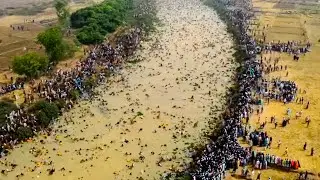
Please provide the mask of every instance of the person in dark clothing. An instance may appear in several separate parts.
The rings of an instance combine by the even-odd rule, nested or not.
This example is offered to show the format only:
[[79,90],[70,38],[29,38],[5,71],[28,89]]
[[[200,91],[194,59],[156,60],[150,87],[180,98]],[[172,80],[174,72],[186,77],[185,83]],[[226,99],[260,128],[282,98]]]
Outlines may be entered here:
[[261,178],[261,172],[258,172],[257,179],[258,180],[262,179]]
[[306,170],[304,179],[307,180],[308,176],[308,170],[307,172]]
[[308,109],[309,107],[310,102],[308,101],[305,109]]
[[299,172],[299,178],[297,179],[301,180],[303,177],[303,172],[301,172],[303,171]]
[[305,151],[307,147],[307,143],[306,141],[303,147],[304,151]]

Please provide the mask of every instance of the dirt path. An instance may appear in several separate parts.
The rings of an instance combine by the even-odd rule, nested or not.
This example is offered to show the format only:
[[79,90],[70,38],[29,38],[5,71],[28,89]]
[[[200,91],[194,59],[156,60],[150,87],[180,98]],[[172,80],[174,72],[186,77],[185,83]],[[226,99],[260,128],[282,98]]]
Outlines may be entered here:
[[[139,177],[146,179],[159,179],[159,175],[171,168],[179,167],[183,162],[188,160],[188,154],[185,149],[190,143],[199,142],[202,129],[207,129],[209,119],[217,117],[222,107],[226,87],[231,85],[231,77],[235,67],[232,63],[231,49],[232,45],[231,37],[227,34],[225,25],[218,18],[213,10],[205,6],[199,0],[157,0],[158,16],[163,24],[149,41],[142,43],[142,48],[137,53],[135,58],[144,60],[137,64],[130,64],[119,74],[112,77],[105,85],[101,85],[97,90],[100,94],[91,102],[83,102],[70,112],[64,115],[56,126],[56,134],[45,138],[38,138],[15,149],[2,163],[9,162],[19,165],[6,176],[1,175],[0,179],[14,179],[17,174],[24,173],[22,180],[35,178],[44,179],[133,179]],[[47,169],[55,168],[53,175],[49,177]],[[0,168],[11,170],[10,166],[2,164]]]

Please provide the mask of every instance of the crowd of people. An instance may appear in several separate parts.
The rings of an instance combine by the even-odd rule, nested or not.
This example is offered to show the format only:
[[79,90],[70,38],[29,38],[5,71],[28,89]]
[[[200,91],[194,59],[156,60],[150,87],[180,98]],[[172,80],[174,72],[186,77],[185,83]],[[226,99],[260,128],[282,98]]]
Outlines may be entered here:
[[271,146],[272,141],[272,137],[269,137],[267,134],[267,132],[263,132],[255,131],[253,133],[252,131],[248,137],[249,143],[252,146],[269,147]]
[[272,166],[280,168],[293,169],[299,169],[300,167],[300,162],[297,160],[293,160],[286,158],[285,159],[277,156],[268,154],[263,154],[265,153],[261,152],[252,151],[251,159],[251,163],[253,164],[255,169],[266,169],[269,167],[267,166]]
[[295,41],[281,42],[280,41],[276,42],[272,41],[263,46],[262,50],[269,51],[271,54],[271,51],[284,52],[291,54],[295,54],[297,55],[306,53],[310,51],[311,44],[308,41],[308,43],[304,45],[300,42]]
[[[259,169],[265,169],[269,166],[277,166],[296,169],[300,167],[299,162],[287,159],[282,159],[276,156],[261,153],[257,153],[250,148],[241,147],[236,138],[249,132],[243,129],[242,118],[248,119],[255,106],[259,107],[258,112],[263,106],[263,101],[254,99],[252,92],[256,92],[259,89],[270,98],[281,100],[287,103],[294,100],[297,87],[293,82],[276,80],[271,82],[272,87],[269,94],[269,88],[260,83],[264,81],[263,77],[264,65],[256,59],[258,51],[257,44],[253,38],[247,32],[249,20],[253,15],[250,9],[252,7],[248,1],[242,0],[241,2],[233,0],[219,0],[215,2],[217,6],[221,6],[231,25],[236,28],[234,33],[240,45],[245,47],[245,56],[241,64],[242,71],[237,75],[237,82],[239,86],[239,93],[231,98],[230,103],[226,111],[223,115],[223,123],[222,127],[218,133],[218,136],[214,136],[204,150],[193,156],[193,161],[192,168],[188,169],[187,173],[192,176],[194,180],[198,179],[207,180],[219,180],[225,178],[225,171],[231,169],[236,171],[239,165],[244,166],[244,173],[248,174],[246,165],[251,163]],[[265,146],[269,146],[273,139],[267,136],[267,133],[259,133],[255,132],[250,135],[253,141],[254,145]],[[292,47],[295,45],[290,43]],[[232,8],[234,5],[238,6]]]
[[15,83],[8,84],[1,87],[0,88],[0,95],[4,95],[5,94],[16,90],[23,89],[24,87],[25,82],[13,82]]
[[[45,99],[50,102],[58,100],[65,101],[67,108],[71,108],[74,102],[72,102],[72,91],[77,90],[83,97],[90,93],[91,89],[86,81],[94,76],[98,78],[93,81],[98,83],[103,81],[107,72],[111,72],[120,67],[121,63],[126,56],[130,55],[140,42],[141,35],[141,31],[139,28],[135,28],[118,39],[116,43],[116,47],[112,47],[109,43],[100,45],[94,48],[89,54],[85,60],[78,62],[77,66],[67,71],[58,70],[50,79],[42,80],[38,83],[33,82],[32,92],[24,95],[27,103],[33,101],[35,97]],[[14,111],[7,115],[7,121],[0,129],[0,141],[2,153],[5,149],[9,148],[18,143],[18,138],[16,132],[20,127],[30,127],[34,133],[35,132],[39,131],[40,126],[35,115],[25,112],[25,109],[21,109]],[[18,86],[17,88],[22,87]]]
[[292,81],[284,81],[279,79],[276,79],[272,80],[272,89],[270,93],[268,94],[270,98],[278,100],[283,102],[286,103],[294,101],[296,93],[297,93],[297,85]]

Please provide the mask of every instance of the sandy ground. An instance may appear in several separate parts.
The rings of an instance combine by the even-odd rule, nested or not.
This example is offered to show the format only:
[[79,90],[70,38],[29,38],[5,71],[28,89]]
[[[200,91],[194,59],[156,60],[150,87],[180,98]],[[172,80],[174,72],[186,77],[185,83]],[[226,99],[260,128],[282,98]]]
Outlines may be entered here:
[[[179,167],[183,162],[188,161],[188,153],[185,148],[200,141],[202,129],[207,129],[209,120],[218,116],[223,107],[226,88],[232,85],[231,80],[235,67],[232,61],[232,38],[227,34],[225,25],[219,19],[214,11],[197,0],[157,0],[158,16],[162,22],[162,26],[158,27],[158,32],[151,36],[150,40],[142,43],[142,48],[137,53],[135,58],[144,60],[136,64],[128,64],[124,70],[110,78],[106,84],[100,86],[97,90],[100,94],[91,102],[81,102],[78,107],[65,114],[55,126],[57,133],[46,138],[41,136],[13,150],[11,154],[1,161],[0,169],[12,169],[8,162],[19,165],[6,175],[0,175],[0,179],[15,179],[16,175],[23,173],[22,179],[30,179],[34,178],[47,179],[134,179],[138,177],[145,179],[159,179],[160,174],[173,168]],[[55,168],[55,173],[49,177],[47,169]]]
[[[263,54],[267,59],[272,58],[271,64],[275,58],[280,57],[279,65],[288,66],[288,75],[286,78],[286,71],[273,72],[266,77],[270,79],[278,77],[284,80],[293,80],[301,90],[297,95],[298,98],[304,97],[304,104],[292,103],[285,105],[279,102],[271,101],[269,105],[266,105],[265,109],[260,118],[260,123],[258,123],[258,116],[254,115],[250,121],[251,125],[258,128],[261,122],[267,121],[268,122],[264,130],[273,138],[271,149],[257,148],[261,151],[283,157],[287,146],[289,153],[287,157],[299,160],[301,164],[301,170],[312,172],[315,176],[309,176],[310,179],[320,179],[318,175],[320,172],[320,144],[319,140],[320,136],[319,130],[320,126],[320,119],[319,108],[320,101],[319,94],[320,96],[319,70],[320,66],[319,59],[320,46],[319,41],[320,37],[319,26],[320,28],[319,14],[310,14],[308,10],[301,13],[301,9],[296,8],[292,8],[288,1],[282,0],[275,2],[270,2],[262,0],[254,0],[253,5],[256,9],[260,9],[262,13],[257,16],[260,27],[255,26],[256,38],[261,37],[263,27],[268,25],[265,31],[267,41],[279,41],[284,42],[292,40],[306,42],[308,41],[312,43],[311,52],[301,56],[299,62],[293,61],[292,55],[275,53],[271,54]],[[269,176],[273,179],[298,179],[297,171],[289,173],[285,170],[267,169],[269,170],[261,170],[261,179],[268,179]],[[286,116],[286,111],[289,107],[292,111],[291,120],[289,125],[285,128],[279,127],[275,129],[273,124],[270,123],[270,117],[275,116],[278,122],[282,122],[282,118]],[[310,115],[311,121],[309,128],[305,122],[305,118]],[[296,119],[295,114],[302,110],[302,117]],[[277,3],[281,3],[286,9],[277,8]],[[314,148],[315,152],[314,156],[310,156],[311,148]],[[303,151],[303,146],[306,141],[307,145],[307,150]],[[277,149],[277,145],[280,139],[282,145]],[[305,109],[308,100],[310,103],[310,107]],[[294,12],[289,14],[283,12],[288,11]],[[259,170],[255,170],[256,174]]]

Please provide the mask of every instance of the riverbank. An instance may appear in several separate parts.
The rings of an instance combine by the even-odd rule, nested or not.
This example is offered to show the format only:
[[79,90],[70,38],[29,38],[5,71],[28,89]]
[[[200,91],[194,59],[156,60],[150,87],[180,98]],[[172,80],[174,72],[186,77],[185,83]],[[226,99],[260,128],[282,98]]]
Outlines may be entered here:
[[[175,169],[182,169],[185,162],[190,161],[187,149],[190,145],[198,143],[202,136],[203,129],[216,128],[217,118],[222,112],[225,93],[227,88],[231,86],[235,67],[232,60],[232,40],[226,31],[226,27],[220,20],[215,12],[198,1],[156,1],[157,15],[162,25],[157,28],[158,33],[151,35],[149,40],[142,43],[140,50],[136,52],[131,61],[124,70],[119,71],[104,84],[97,88],[97,95],[92,101],[82,102],[69,112],[62,116],[55,126],[54,133],[50,136],[36,138],[13,150],[2,162],[9,166],[1,165],[1,169],[10,169],[5,178],[12,179],[17,175],[23,173],[22,179],[30,179],[36,177],[41,179],[56,178],[86,179],[90,178],[99,179],[146,179],[159,178],[164,172]],[[13,170],[10,163],[18,164]],[[52,175],[48,174],[53,169],[55,170]]]
[[[296,96],[298,100],[292,103],[284,105],[283,103],[271,101],[260,116],[261,121],[267,118],[268,122],[264,130],[273,137],[273,145],[264,152],[274,154],[282,157],[287,146],[289,151],[288,158],[295,158],[300,160],[302,171],[307,171],[315,175],[309,175],[309,179],[317,179],[320,171],[320,158],[319,153],[320,145],[318,140],[320,136],[318,132],[320,119],[318,111],[319,103],[319,93],[318,73],[319,63],[317,58],[320,51],[319,46],[319,39],[320,35],[318,30],[319,26],[318,21],[319,17],[319,13],[314,10],[320,5],[314,4],[309,0],[303,3],[279,1],[278,3],[266,2],[258,0],[253,0],[253,6],[257,11],[257,18],[254,24],[260,24],[260,26],[255,25],[251,26],[254,31],[256,39],[261,39],[263,33],[265,34],[267,42],[273,41],[277,42],[298,41],[305,43],[310,42],[312,45],[311,52],[301,55],[299,61],[293,61],[292,55],[281,53],[275,53],[271,54],[263,53],[263,57],[274,59],[280,57],[279,66],[288,66],[287,71],[274,71],[267,75],[268,79],[280,77],[281,79],[294,81],[298,86],[299,90]],[[299,176],[298,172],[288,172],[281,170],[269,169],[262,172],[262,178],[266,178],[270,176],[274,179],[279,179],[286,177],[289,179],[295,179]],[[289,125],[285,127],[274,128],[274,124],[270,124],[270,117],[274,115],[279,122],[286,116],[286,112],[288,108],[291,110],[291,120]],[[258,121],[259,117],[254,115],[250,123],[254,127],[259,126]],[[312,119],[308,128],[305,120],[308,115]],[[302,111],[301,117],[296,119],[295,115]],[[299,98],[304,98],[304,102],[299,104]],[[311,156],[311,148],[314,148],[315,154]],[[302,149],[305,143],[307,143],[306,151]],[[280,148],[277,147],[279,140],[282,142]],[[308,101],[310,104],[307,110],[306,108]]]
[[[277,3],[265,2],[260,1],[252,6],[259,14],[263,14],[257,22],[254,17],[250,22],[250,12],[246,11],[250,9],[252,5],[242,7],[246,4],[233,1],[222,2],[222,11],[223,15],[229,15],[229,22],[240,31],[243,30],[239,35],[244,38],[249,35],[248,41],[241,41],[239,42],[246,43],[247,55],[251,55],[254,59],[250,62],[250,58],[245,59],[244,63],[249,65],[248,71],[240,71],[239,76],[245,75],[247,82],[257,71],[250,72],[250,64],[258,64],[258,70],[264,75],[247,87],[246,93],[238,97],[250,99],[248,104],[242,103],[228,108],[229,111],[240,110],[237,114],[233,114],[237,123],[231,124],[236,130],[221,135],[218,140],[214,139],[200,153],[200,155],[194,157],[194,167],[187,169],[185,178],[191,178],[190,175],[197,179],[214,178],[226,177],[225,171],[232,172],[232,176],[227,175],[227,179],[249,178],[276,179],[282,179],[285,177],[291,179],[303,178],[308,179],[317,179],[319,168],[317,164],[318,160],[314,150],[317,149],[317,132],[312,129],[317,127],[317,123],[310,126],[310,117],[313,115],[312,102],[317,103],[313,97],[316,93],[311,95],[305,87],[311,87],[310,91],[314,92],[313,87],[308,80],[313,79],[309,74],[316,74],[316,72],[306,74],[305,69],[313,69],[305,64],[312,62],[311,58],[315,55],[314,50],[319,42],[315,37],[311,42],[305,37],[308,36],[317,37],[316,33],[312,33],[312,29],[308,23],[313,20],[306,21],[305,16],[296,23],[279,25],[286,18],[296,17],[295,12],[284,15],[286,13],[273,12],[272,6]],[[246,166],[252,162],[256,162],[257,159],[252,159],[251,152],[244,156],[237,154],[230,146],[236,146],[227,139],[237,136],[243,136],[249,142],[248,134],[252,128],[264,133],[271,140],[267,142],[267,147],[257,147],[253,146],[249,149],[264,153],[262,160],[264,164],[254,164],[256,167],[253,172],[251,166]],[[256,45],[253,38],[258,42],[262,42],[264,38],[267,42],[273,41],[275,45],[279,41],[284,44],[290,43],[299,45],[287,45],[292,53],[290,54],[277,52],[273,50],[263,50],[261,55],[256,56]],[[281,164],[282,161],[276,165],[267,158],[270,154],[285,161],[289,159],[291,163],[297,163],[290,160],[299,160],[297,167],[287,163]],[[275,30],[287,28],[291,30],[300,28],[303,31],[296,31],[280,38],[274,39],[277,34],[286,33],[283,31],[280,32]],[[296,51],[300,45],[304,46],[309,43],[312,43],[312,50],[309,49],[305,52],[299,50],[300,53]],[[271,84],[275,82],[286,86],[286,90],[284,91]],[[275,120],[279,124],[286,122],[282,127],[275,128],[274,124]],[[298,61],[293,61],[293,52],[298,57]],[[302,136],[306,138],[299,144],[297,141]],[[292,80],[299,84],[296,94],[295,92],[296,84]],[[241,121],[244,126],[236,128]],[[241,87],[244,81],[238,81]],[[276,99],[269,94],[276,94]],[[249,47],[253,47],[252,51],[247,49]],[[248,119],[248,113],[253,115]],[[312,121],[317,118],[317,116],[313,116]],[[297,28],[294,26],[297,24],[301,25]],[[303,130],[302,134],[296,133]],[[269,170],[264,170],[267,165]],[[287,99],[293,97],[293,101]],[[246,144],[242,143],[243,146],[248,147]],[[247,151],[249,148],[242,148]],[[239,168],[239,165],[246,168]],[[288,97],[286,93],[291,94]],[[281,2],[283,5],[287,3]],[[245,109],[249,108],[249,112]],[[224,138],[228,140],[220,140]]]

